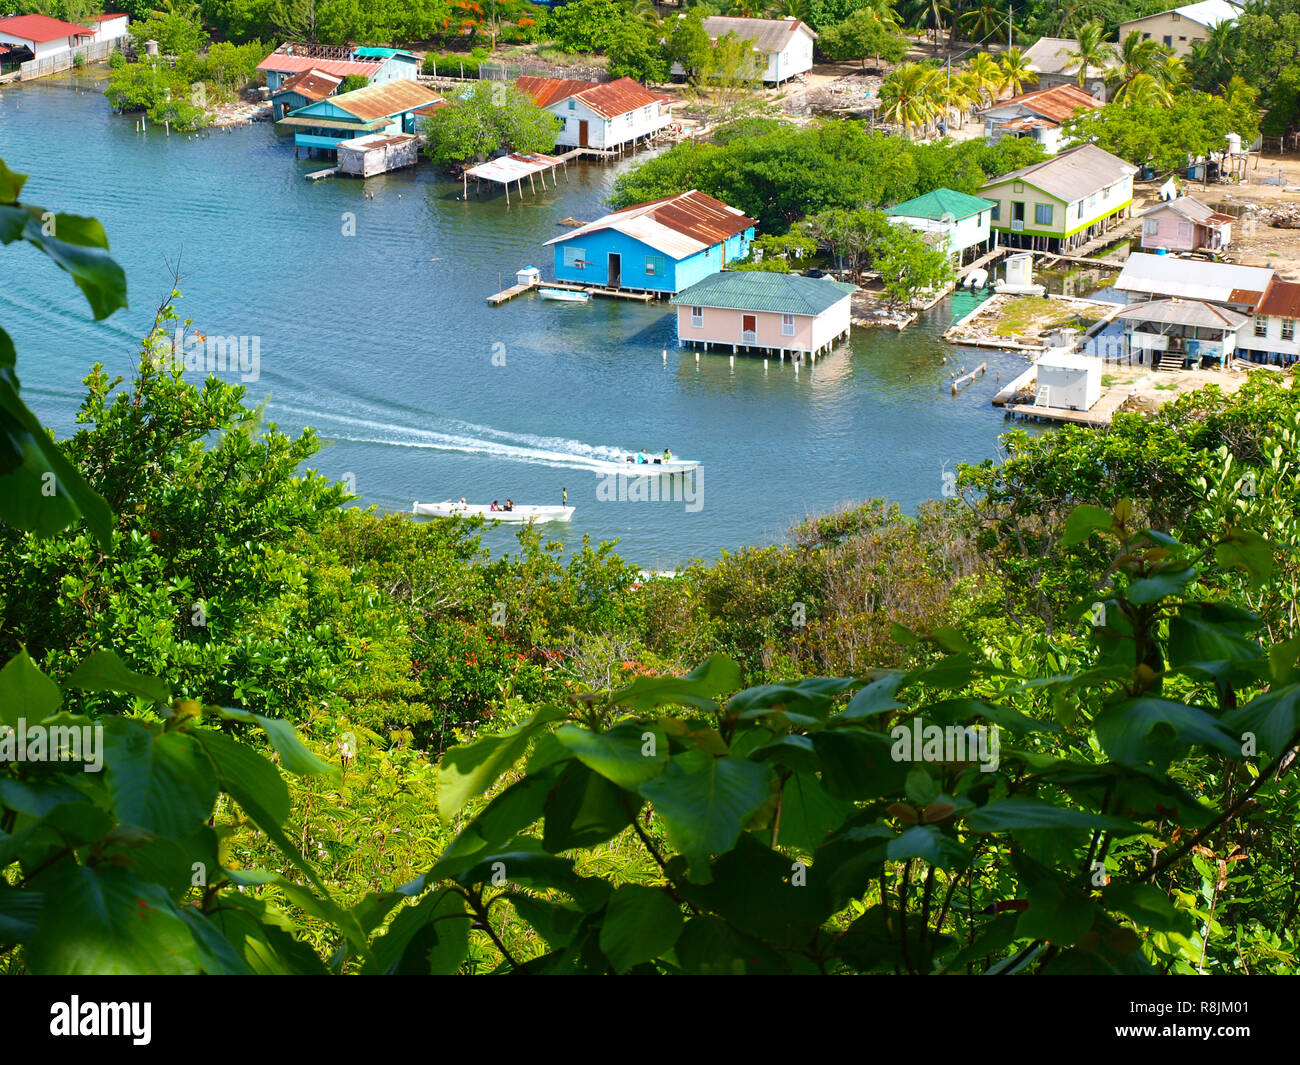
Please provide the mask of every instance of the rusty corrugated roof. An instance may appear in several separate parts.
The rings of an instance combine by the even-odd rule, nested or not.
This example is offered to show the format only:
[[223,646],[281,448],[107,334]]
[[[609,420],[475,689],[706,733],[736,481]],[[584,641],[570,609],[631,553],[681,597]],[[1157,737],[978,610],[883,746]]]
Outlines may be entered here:
[[1275,278],[1262,296],[1256,307],[1256,314],[1286,318],[1300,318],[1300,284]]
[[442,100],[439,94],[412,80],[398,79],[368,86],[331,98],[331,103],[363,122],[368,122],[428,106]]
[[614,229],[675,257],[682,258],[719,243],[756,225],[755,221],[737,210],[696,189],[682,194],[632,206],[612,213],[562,236],[546,241],[547,245],[569,240],[587,233],[607,229]]
[[1071,118],[1077,109],[1096,109],[1102,106],[1092,95],[1075,85],[1068,84],[1050,88],[1037,90],[999,102],[980,112],[987,113],[1013,107],[1021,108],[1057,123],[1062,123]]
[[516,86],[530,95],[538,106],[545,108],[570,98],[579,100],[594,112],[608,120],[666,99],[627,77],[604,83],[585,81],[536,77],[520,77],[516,82]]
[[526,76],[520,76],[515,83],[516,87],[530,96],[538,107],[544,108],[594,86],[599,83],[584,80]]
[[293,75],[282,82],[280,87],[273,95],[292,92],[314,102],[327,97],[341,84],[342,79],[315,69]]

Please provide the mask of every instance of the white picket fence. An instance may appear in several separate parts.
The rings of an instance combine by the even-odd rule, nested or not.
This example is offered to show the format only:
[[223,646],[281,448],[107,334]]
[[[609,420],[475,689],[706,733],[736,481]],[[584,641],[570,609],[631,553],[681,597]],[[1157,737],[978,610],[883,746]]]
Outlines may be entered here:
[[83,45],[22,63],[20,69],[21,80],[45,76],[72,68],[76,63],[76,56],[84,56],[83,63],[103,62],[114,50],[120,50],[129,38],[125,37]]

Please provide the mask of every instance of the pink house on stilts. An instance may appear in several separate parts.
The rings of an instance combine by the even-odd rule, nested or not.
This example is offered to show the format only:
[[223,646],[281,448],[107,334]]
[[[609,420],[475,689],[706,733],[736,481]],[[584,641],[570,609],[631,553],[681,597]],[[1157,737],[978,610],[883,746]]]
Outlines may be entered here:
[[676,308],[679,347],[689,344],[735,352],[791,354],[792,358],[814,356],[830,349],[837,340],[848,336],[851,327],[850,310],[851,295],[858,287],[826,278],[811,278],[796,274],[755,271],[724,271],[712,275],[679,292],[671,301]]

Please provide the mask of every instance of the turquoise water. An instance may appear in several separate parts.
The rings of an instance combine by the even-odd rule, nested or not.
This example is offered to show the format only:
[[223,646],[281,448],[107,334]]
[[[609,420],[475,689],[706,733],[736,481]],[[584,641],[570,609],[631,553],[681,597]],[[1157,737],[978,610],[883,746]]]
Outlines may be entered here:
[[[549,264],[542,242],[563,232],[560,218],[597,218],[619,167],[575,164],[557,189],[507,205],[501,196],[461,202],[460,185],[426,165],[367,181],[303,179],[322,163],[294,160],[292,144],[266,123],[197,137],[136,133],[133,117],[112,115],[92,80],[71,79],[0,89],[0,154],[11,168],[32,174],[24,195],[30,202],[101,218],[128,279],[132,307],[101,324],[91,323],[69,279],[28,248],[0,254],[0,319],[18,342],[21,376],[30,404],[62,434],[71,430],[85,372],[98,360],[112,373],[130,374],[138,341],[180,261],[183,314],[205,335],[258,337],[259,375],[247,384],[250,402],[269,398],[268,416],[287,430],[313,425],[329,443],[313,464],[332,478],[351,476],[363,503],[407,511],[415,499],[559,503],[562,487],[577,510],[571,526],[549,526],[565,539],[619,540],[621,553],[645,567],[669,567],[731,547],[780,539],[795,521],[849,502],[884,496],[910,509],[942,492],[945,470],[995,454],[1004,418],[988,404],[997,384],[1024,368],[1021,356],[959,351],[937,339],[953,319],[974,307],[973,296],[955,295],[906,332],[855,329],[851,342],[796,376],[790,365],[678,351],[668,308],[607,299],[572,305],[522,297],[496,309],[484,302],[522,266]],[[627,498],[582,463],[642,447],[661,449],[704,461],[703,475],[665,500]],[[983,361],[991,372],[953,398],[950,377]],[[508,546],[513,534],[499,529],[487,537],[493,546]]]

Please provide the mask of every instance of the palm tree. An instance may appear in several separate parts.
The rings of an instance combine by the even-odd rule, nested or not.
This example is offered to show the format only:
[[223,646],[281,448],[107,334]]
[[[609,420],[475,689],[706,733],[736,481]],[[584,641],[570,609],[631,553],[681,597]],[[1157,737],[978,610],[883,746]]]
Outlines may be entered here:
[[981,88],[975,76],[968,70],[951,73],[945,95],[945,103],[948,109],[956,114],[959,128],[963,127],[970,114],[982,100]]
[[1010,48],[999,58],[999,65],[1002,69],[1005,86],[1010,88],[1013,96],[1019,95],[1025,84],[1031,85],[1037,82],[1039,76],[1029,68],[1022,49],[1016,48]]
[[1173,101],[1173,94],[1150,73],[1140,72],[1131,79],[1122,83],[1116,91],[1113,99],[1122,106],[1148,109],[1169,107]]
[[1186,87],[1190,76],[1187,68],[1182,58],[1171,53],[1164,56],[1161,61],[1152,72],[1154,79],[1172,93],[1176,93]]
[[768,8],[768,12],[772,17],[779,18],[792,17],[807,22],[809,15],[809,7],[808,0],[778,0]]
[[1127,93],[1129,85],[1140,76],[1144,75],[1155,80],[1156,73],[1168,51],[1161,43],[1153,39],[1144,39],[1139,31],[1131,31],[1121,43],[1119,54],[1120,65],[1109,73],[1107,79],[1109,85],[1113,88],[1112,99],[1118,99]]
[[1090,70],[1095,70],[1104,75],[1104,70],[1117,58],[1113,45],[1106,41],[1106,37],[1104,24],[1098,21],[1087,23],[1079,28],[1077,40],[1078,46],[1075,50],[1063,49],[1059,51],[1058,55],[1064,54],[1073,62],[1069,65],[1078,64],[1077,80],[1080,88],[1084,86]]
[[1222,89],[1233,77],[1233,58],[1237,42],[1237,32],[1236,21],[1219,23],[1210,29],[1205,39],[1192,44],[1191,63],[1198,85],[1212,89]]
[[887,121],[899,122],[903,127],[905,135],[910,138],[913,127],[927,125],[940,111],[939,91],[943,88],[935,75],[941,75],[941,71],[916,63],[903,63],[884,79],[878,94],[880,102],[879,116]]
[[967,65],[967,71],[974,79],[980,93],[991,103],[996,100],[1004,84],[1003,70],[989,53],[981,52],[973,57]]
[[964,31],[968,39],[974,41],[986,41],[999,32],[1005,34],[1007,23],[1005,10],[992,0],[981,0],[978,5],[965,13],[962,18]]
[[652,29],[660,25],[661,19],[655,0],[638,0],[631,6],[631,12],[635,18],[648,27]]

